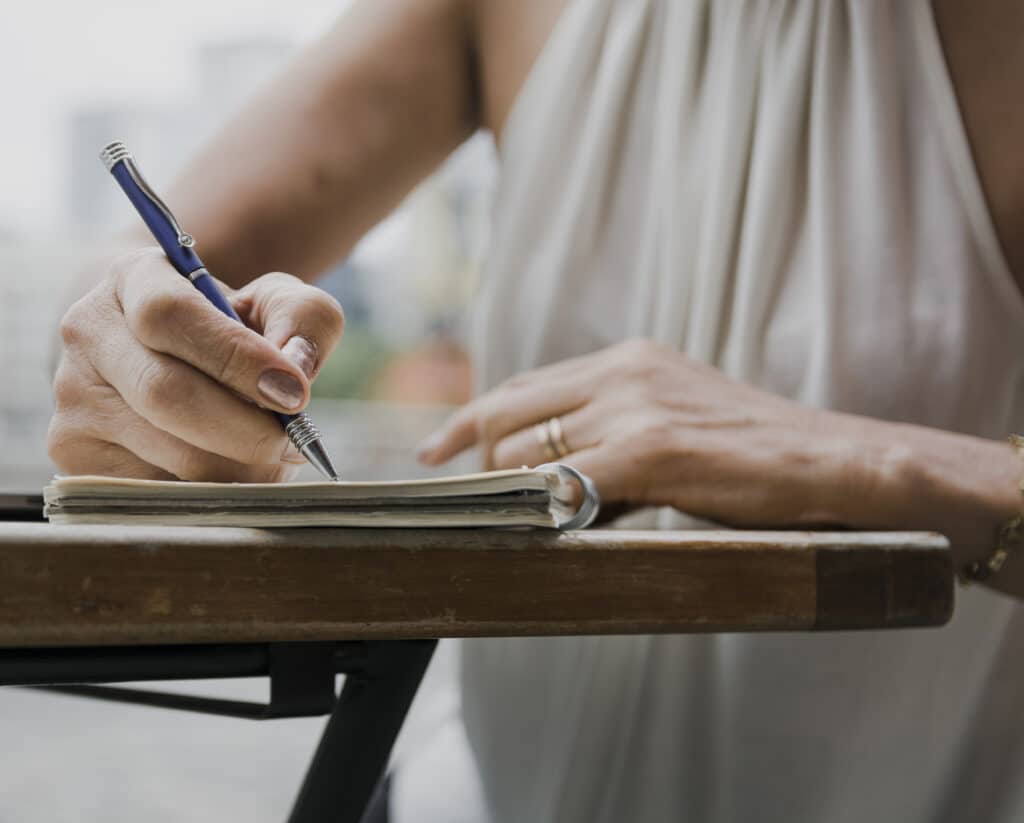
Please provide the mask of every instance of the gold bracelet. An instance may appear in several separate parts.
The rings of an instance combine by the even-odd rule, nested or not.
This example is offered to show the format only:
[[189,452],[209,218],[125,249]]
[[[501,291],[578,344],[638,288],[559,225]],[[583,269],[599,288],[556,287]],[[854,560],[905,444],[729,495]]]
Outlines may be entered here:
[[[1001,526],[995,549],[989,557],[982,561],[975,561],[967,565],[961,573],[961,578],[966,582],[983,582],[999,572],[1005,564],[1012,550],[1024,542],[1024,514],[1012,518]],[[1024,437],[1014,434],[1007,438],[1019,457],[1024,458]],[[1018,483],[1018,488],[1024,495],[1024,478]]]

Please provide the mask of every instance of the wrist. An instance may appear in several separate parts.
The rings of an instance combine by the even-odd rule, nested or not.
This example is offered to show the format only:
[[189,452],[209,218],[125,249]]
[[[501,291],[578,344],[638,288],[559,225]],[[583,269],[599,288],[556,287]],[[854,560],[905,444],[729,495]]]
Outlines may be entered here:
[[849,464],[851,490],[843,512],[845,524],[858,528],[926,530],[943,533],[951,542],[956,568],[990,557],[1002,526],[1024,508],[1019,488],[1022,470],[1021,462],[1008,442],[987,440],[912,425],[854,418],[859,435]]
[[918,462],[911,449],[886,422],[833,412],[830,416],[827,461],[829,482],[818,484],[818,505],[829,514],[831,521],[848,528],[863,529],[880,529],[895,528],[895,510],[905,510],[916,498],[912,490],[917,481],[915,473]]

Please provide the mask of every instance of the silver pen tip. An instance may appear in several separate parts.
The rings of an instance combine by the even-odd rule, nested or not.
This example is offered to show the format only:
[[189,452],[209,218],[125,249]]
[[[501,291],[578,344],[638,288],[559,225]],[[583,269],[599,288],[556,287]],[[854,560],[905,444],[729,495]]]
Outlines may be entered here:
[[292,443],[306,459],[310,463],[324,476],[334,481],[338,481],[338,474],[325,448],[322,444],[320,432],[305,413],[296,414],[289,424],[285,427],[285,431]]
[[320,440],[316,439],[300,447],[300,452],[307,460],[311,464],[324,476],[333,481],[338,481],[339,477],[328,453]]

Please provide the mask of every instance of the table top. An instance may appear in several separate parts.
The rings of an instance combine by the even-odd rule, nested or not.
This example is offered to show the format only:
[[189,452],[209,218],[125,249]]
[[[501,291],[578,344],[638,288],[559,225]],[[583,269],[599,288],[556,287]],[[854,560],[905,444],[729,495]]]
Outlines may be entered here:
[[940,625],[952,616],[954,584],[948,543],[942,536],[926,533],[671,531],[590,530],[570,533],[486,530],[291,529],[125,526],[55,526],[44,523],[0,523],[0,647],[161,644],[365,639],[882,628]]

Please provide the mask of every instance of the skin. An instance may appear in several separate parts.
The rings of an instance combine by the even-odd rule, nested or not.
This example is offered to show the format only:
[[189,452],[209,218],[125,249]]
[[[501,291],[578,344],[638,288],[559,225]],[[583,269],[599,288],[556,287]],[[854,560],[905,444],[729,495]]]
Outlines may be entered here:
[[[64,351],[55,382],[57,408],[50,429],[50,454],[62,471],[192,479],[278,480],[290,476],[298,459],[265,408],[291,412],[307,403],[310,379],[341,337],[341,307],[307,283],[339,258],[476,128],[489,128],[498,138],[518,91],[565,4],[563,0],[363,0],[200,153],[167,195],[180,220],[201,239],[201,257],[235,291],[230,298],[250,328],[233,325],[202,301],[140,233],[112,239],[111,254],[80,273],[79,297],[62,322]],[[490,468],[543,462],[533,425],[559,415],[573,464],[594,477],[605,500],[614,506],[668,505],[730,525],[769,527],[828,525],[855,528],[934,529],[950,536],[957,565],[989,556],[1000,525],[1019,511],[1021,462],[1006,443],[810,408],[733,381],[677,352],[642,340],[522,374],[469,404],[420,449],[421,460],[437,465],[470,446],[480,446]],[[936,20],[993,222],[1019,284],[1024,287],[1024,110],[1018,103],[1024,67],[1024,7],[1016,0],[936,1]],[[992,586],[1024,597],[1024,558],[1013,557]],[[297,405],[284,407],[280,389],[291,386]]]

